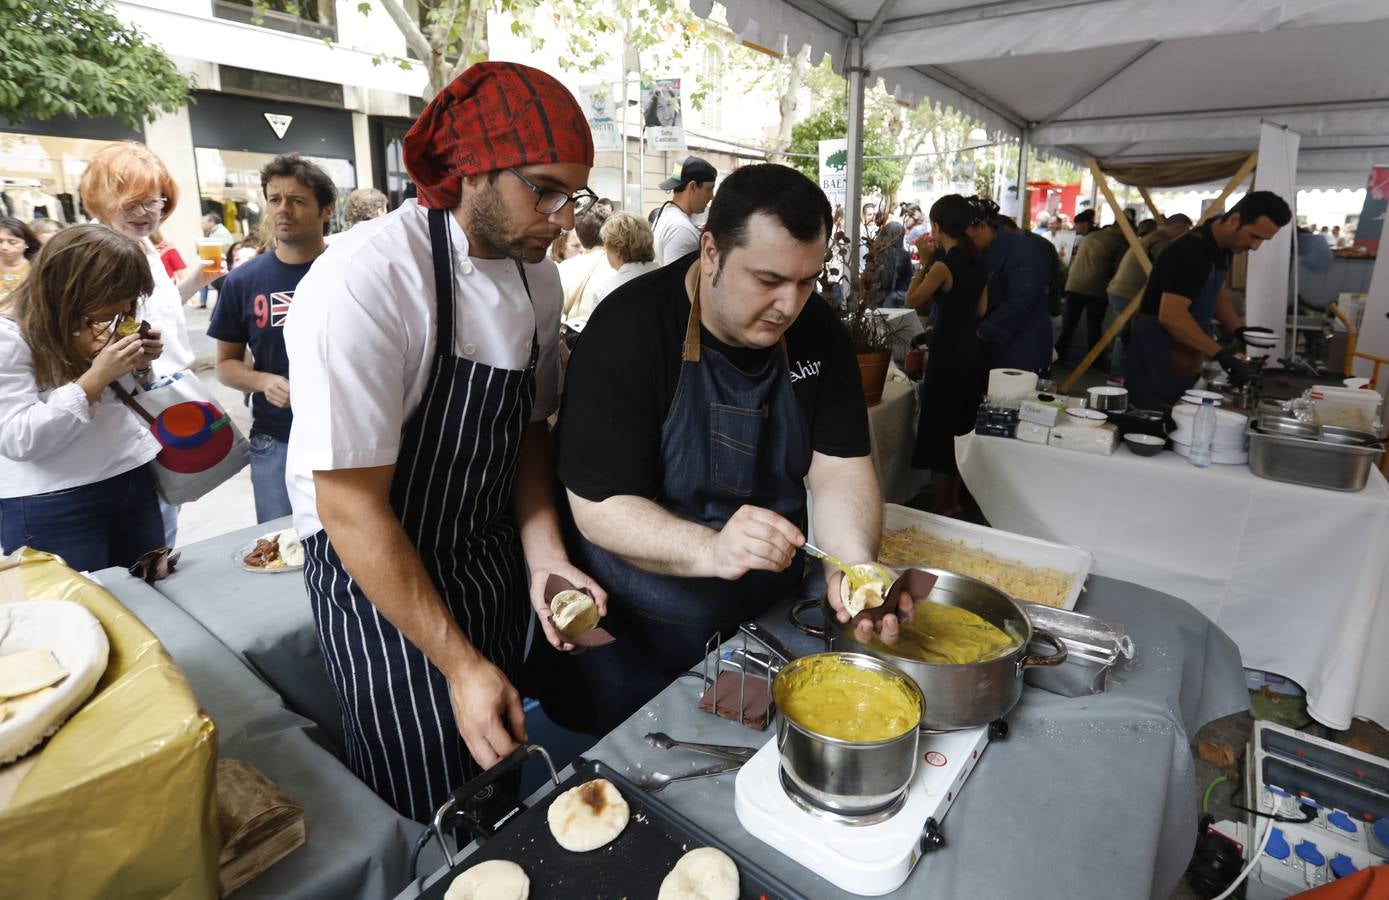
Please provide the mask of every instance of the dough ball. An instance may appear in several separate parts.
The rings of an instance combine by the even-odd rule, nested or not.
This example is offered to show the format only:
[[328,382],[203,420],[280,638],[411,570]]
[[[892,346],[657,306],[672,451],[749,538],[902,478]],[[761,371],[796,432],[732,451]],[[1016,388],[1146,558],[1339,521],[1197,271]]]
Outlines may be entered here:
[[728,855],[715,848],[707,847],[693,850],[683,855],[661,884],[657,900],[736,900],[739,896],[739,875],[736,865]]
[[891,585],[891,579],[882,567],[870,564],[865,564],[853,567],[859,577],[869,576],[871,580],[860,582],[854,590],[850,592],[847,577],[841,579],[840,586],[841,601],[845,610],[853,617],[864,610],[876,608],[883,605],[887,591]]
[[513,862],[505,860],[487,860],[467,869],[453,880],[444,896],[444,900],[527,900],[529,893],[529,879],[522,867]]
[[595,601],[580,590],[566,590],[555,595],[550,602],[550,606],[554,623],[561,635],[567,638],[572,638],[595,628],[599,621],[599,613]]
[[57,691],[56,687],[46,687],[39,690],[16,697],[7,698],[0,703],[0,722],[12,717],[19,717]]
[[606,779],[595,779],[571,789],[560,795],[551,805],[548,811],[548,822],[551,832],[561,847],[574,852],[585,852],[597,849],[609,843],[621,833],[628,822],[630,814],[629,806],[616,787]]
[[20,651],[0,656],[0,698],[19,697],[53,685],[65,678],[69,674],[48,649],[33,649]]

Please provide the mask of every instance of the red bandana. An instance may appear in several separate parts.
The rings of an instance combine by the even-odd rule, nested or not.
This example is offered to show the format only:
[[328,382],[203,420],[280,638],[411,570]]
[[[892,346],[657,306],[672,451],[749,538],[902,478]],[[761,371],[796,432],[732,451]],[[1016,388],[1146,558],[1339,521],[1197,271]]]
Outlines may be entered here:
[[404,162],[416,186],[422,207],[450,209],[458,204],[463,176],[534,164],[573,163],[593,166],[594,149],[590,130],[582,108],[566,88],[553,77],[537,69],[515,63],[483,62],[470,67],[435,97],[409,131],[404,140]]

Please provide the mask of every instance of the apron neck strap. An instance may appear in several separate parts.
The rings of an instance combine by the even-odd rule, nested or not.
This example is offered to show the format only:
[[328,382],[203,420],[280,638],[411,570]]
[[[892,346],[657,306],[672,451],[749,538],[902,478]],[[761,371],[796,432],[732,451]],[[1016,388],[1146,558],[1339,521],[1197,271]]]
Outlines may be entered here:
[[[699,362],[701,355],[700,331],[701,327],[701,314],[700,297],[701,277],[700,264],[697,259],[687,272],[685,278],[685,286],[690,299],[691,309],[687,324],[681,359],[685,362]],[[784,334],[778,342],[785,370],[789,373],[789,352]]]
[[432,264],[436,293],[437,318],[436,339],[436,355],[449,356],[453,353],[455,324],[452,267],[452,247],[448,231],[446,218],[450,213],[446,210],[432,208],[427,211],[430,236]]

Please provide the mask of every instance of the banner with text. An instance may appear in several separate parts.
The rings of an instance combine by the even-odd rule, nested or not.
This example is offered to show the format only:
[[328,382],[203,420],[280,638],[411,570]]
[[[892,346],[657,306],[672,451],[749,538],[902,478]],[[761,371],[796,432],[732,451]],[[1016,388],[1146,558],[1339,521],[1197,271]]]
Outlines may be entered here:
[[607,85],[579,86],[581,98],[592,134],[595,151],[621,151],[621,137],[613,114],[611,92]]
[[832,206],[841,205],[845,202],[847,186],[847,138],[819,140],[819,183]]
[[662,151],[682,151],[687,150],[681,108],[681,84],[679,78],[643,80],[641,84],[641,105],[643,113],[644,131],[648,149]]

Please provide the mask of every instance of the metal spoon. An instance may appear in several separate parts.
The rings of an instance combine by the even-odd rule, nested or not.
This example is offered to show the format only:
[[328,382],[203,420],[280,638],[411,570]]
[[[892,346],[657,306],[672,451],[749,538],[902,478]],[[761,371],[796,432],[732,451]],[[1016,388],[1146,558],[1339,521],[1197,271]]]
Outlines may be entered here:
[[853,567],[847,565],[832,555],[807,542],[802,545],[802,549],[811,556],[829,563],[841,570],[851,587],[854,587],[854,577],[860,577]]
[[718,775],[736,771],[742,766],[743,762],[725,762],[718,765],[677,775],[669,775],[664,773],[654,772],[641,781],[637,782],[639,787],[645,791],[653,793],[661,791],[670,784],[674,782]]
[[661,749],[681,748],[720,757],[724,759],[745,762],[756,753],[757,748],[728,745],[719,745],[679,741],[662,732],[645,734],[645,741],[652,746]]

